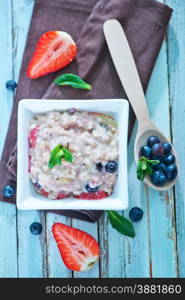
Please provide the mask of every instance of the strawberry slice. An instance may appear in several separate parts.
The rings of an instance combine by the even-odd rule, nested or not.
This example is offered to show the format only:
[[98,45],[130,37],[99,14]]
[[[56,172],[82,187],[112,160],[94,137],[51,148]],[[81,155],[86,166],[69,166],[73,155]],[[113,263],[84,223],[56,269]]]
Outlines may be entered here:
[[75,195],[74,197],[78,199],[91,200],[96,200],[103,199],[109,196],[110,195],[106,192],[101,190],[96,192],[90,193],[86,193],[84,192],[79,195]]
[[67,194],[60,192],[57,196],[57,198],[55,199],[59,200],[65,198],[66,198],[70,195],[68,194]]
[[55,223],[52,228],[53,235],[55,239],[63,261],[67,268],[74,271],[86,271],[90,269],[98,260],[100,251],[99,246],[96,240],[92,236],[85,232],[79,229],[73,228],[61,223]]
[[43,34],[42,35],[37,43],[35,51],[27,69],[27,76],[32,79],[38,78],[39,77],[59,70],[63,68],[69,64],[75,57],[77,52],[77,48],[75,43],[71,36],[67,33],[62,31],[50,31]]
[[49,193],[43,189],[41,189],[40,192],[40,194],[47,198]]
[[29,133],[28,138],[30,147],[35,147],[36,143],[36,141],[38,133],[40,126],[36,126],[36,127],[32,129]]

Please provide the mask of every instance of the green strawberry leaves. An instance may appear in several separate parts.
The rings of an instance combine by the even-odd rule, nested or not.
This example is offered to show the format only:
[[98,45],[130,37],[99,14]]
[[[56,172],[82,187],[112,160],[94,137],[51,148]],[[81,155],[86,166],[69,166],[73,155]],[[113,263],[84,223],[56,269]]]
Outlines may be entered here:
[[54,81],[55,84],[62,86],[70,86],[74,88],[79,89],[91,90],[92,88],[92,86],[88,83],[87,83],[78,76],[77,75],[68,73],[69,74],[64,74],[57,77]]
[[142,181],[143,181],[146,175],[152,175],[153,171],[152,166],[160,163],[160,161],[158,160],[150,160],[143,156],[138,160],[137,167],[137,178]]
[[68,149],[63,146],[59,144],[52,150],[50,154],[50,158],[48,164],[48,168],[50,169],[54,167],[56,165],[61,165],[62,163],[62,159],[67,160],[65,161],[71,162],[73,161],[73,157],[72,153]]
[[126,218],[118,214],[116,211],[111,210],[109,211],[108,212],[108,218],[113,228],[117,230],[120,233],[124,235],[126,235],[133,238],[135,237],[135,231],[133,226],[131,222]]

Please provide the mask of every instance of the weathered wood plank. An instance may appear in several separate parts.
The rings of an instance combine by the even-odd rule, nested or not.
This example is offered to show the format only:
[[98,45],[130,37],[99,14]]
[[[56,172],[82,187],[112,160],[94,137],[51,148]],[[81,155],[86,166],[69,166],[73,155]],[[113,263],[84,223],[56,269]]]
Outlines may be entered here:
[[[0,111],[1,115],[0,120],[0,153],[2,153],[5,138],[8,126],[10,114],[11,113],[13,98],[13,93],[7,90],[5,86],[7,80],[13,79],[12,58],[12,24],[12,10],[11,1],[1,0],[1,6],[4,9],[0,9],[0,34],[1,38],[0,57],[0,64],[1,68],[0,77]],[[16,226],[16,207],[13,205],[5,203],[0,203],[0,277],[17,277],[17,249]]]
[[[129,209],[133,206],[139,206],[143,208],[145,216],[141,222],[135,225],[137,235],[135,239],[125,239],[125,250],[126,258],[125,265],[127,277],[163,277],[168,276],[173,277],[177,277],[177,260],[175,234],[173,194],[171,192],[162,194],[142,186],[135,178],[135,165],[132,165],[132,158],[129,173],[129,192],[130,202]],[[164,44],[161,50],[148,90],[147,95],[150,112],[153,119],[168,137],[170,134],[169,109],[169,96],[168,85],[166,48]],[[130,145],[129,156],[134,157],[132,152],[133,146]],[[156,214],[160,216],[160,220],[156,221]],[[142,255],[138,256],[140,252]],[[167,201],[164,200],[166,197]]]
[[0,74],[0,83],[1,81],[0,90],[0,108],[1,116],[0,120],[1,124],[0,129],[0,149],[2,154],[4,143],[9,123],[10,115],[12,107],[13,99],[13,93],[7,90],[5,86],[7,80],[13,79],[12,50],[13,52],[12,35],[12,10],[11,1],[7,1],[3,0],[1,3],[2,8],[0,11],[0,19],[1,27],[0,25],[1,38],[0,59],[1,70],[4,70]]
[[47,213],[46,218],[47,241],[47,255],[48,273],[48,277],[55,278],[65,278],[72,277],[72,272],[66,268],[66,267],[63,262],[58,249],[57,246],[56,242],[52,234],[52,225],[57,222],[66,224],[67,225],[71,226],[71,219],[63,216],[58,215],[54,213]]
[[138,181],[136,177],[136,166],[133,160],[133,151],[135,138],[136,126],[129,144],[128,153],[128,158],[129,180],[129,209],[124,213],[128,218],[129,211],[131,208],[136,206],[142,208],[144,212],[143,219],[137,223],[133,223],[136,233],[136,237],[133,239],[129,238],[125,238],[125,271],[126,277],[150,277],[150,236],[149,225],[148,210],[149,212],[148,204],[146,196],[146,191],[144,188],[143,184]]
[[[27,212],[21,211],[17,211],[17,225],[18,231],[17,235],[18,243],[18,273],[19,277],[43,277],[47,276],[46,259],[45,229],[45,214],[38,211],[31,211]],[[18,81],[19,72],[20,70],[22,57],[25,45],[29,25],[34,1],[32,0],[20,0],[16,1],[13,1],[13,10],[12,14],[13,24],[13,58],[14,72],[15,80]],[[30,229],[30,225],[34,222],[40,222],[43,226],[43,233],[39,236],[35,236],[31,234]]]
[[184,183],[185,173],[185,141],[184,137],[185,127],[185,104],[184,97],[185,71],[185,40],[184,36],[185,28],[185,1],[177,0],[166,0],[165,2],[169,5],[174,9],[173,15],[169,29],[167,42],[168,46],[169,77],[170,93],[170,107],[172,127],[172,137],[174,145],[176,149],[180,165],[179,170],[179,179],[175,189],[176,222],[177,230],[177,246],[179,269],[179,277],[185,277],[185,205],[185,187]]
[[[126,272],[130,277],[135,276],[143,277],[147,275],[153,277],[177,277],[177,259],[175,235],[174,212],[174,206],[173,195],[171,192],[162,194],[146,187],[145,189],[141,188],[141,193],[138,199],[135,187],[139,186],[137,182],[133,185],[135,204],[144,202],[142,206],[149,222],[144,226],[148,226],[148,232],[147,234],[149,239],[147,243],[146,231],[143,235],[143,226],[139,228],[136,228],[137,232],[137,236],[135,240],[131,241],[130,247],[132,254],[130,257],[131,264],[130,273]],[[148,104],[151,116],[154,121],[169,138],[170,136],[170,125],[169,102],[168,77],[167,70],[167,63],[166,44],[164,43],[162,48],[153,73],[147,93]],[[140,258],[138,253],[142,253],[143,259],[142,266],[144,262],[148,268],[144,271],[137,266],[137,260],[139,265]],[[133,245],[138,241],[138,237],[141,240],[137,246]],[[136,266],[133,265],[134,256],[136,259]],[[135,227],[142,225],[136,223]],[[134,174],[133,173],[132,180],[133,181]],[[126,268],[128,268],[128,264],[126,264]],[[142,251],[142,246],[145,252]],[[145,241],[143,244],[143,238]],[[147,247],[147,252],[145,248],[145,247]]]
[[[108,220],[106,211],[101,217],[98,223],[99,237],[99,242],[101,250],[100,265],[100,277],[105,278],[113,277],[114,278],[125,277],[125,271],[124,264],[125,266],[124,244],[124,240],[125,238],[115,230],[113,229]],[[121,213],[123,212],[118,212]]]
[[[171,192],[162,194],[156,192],[143,186],[137,181],[135,171],[135,165],[133,162],[133,147],[134,133],[129,148],[129,193],[130,201],[129,210],[133,206],[139,206],[143,208],[144,212],[144,217],[142,221],[137,224],[134,224],[136,229],[136,238],[134,239],[125,238],[124,242],[125,248],[125,263],[122,259],[121,268],[124,272],[118,272],[119,276],[123,275],[125,271],[125,277],[147,277],[151,276],[156,277],[164,277],[166,276],[177,277],[177,260],[175,234],[174,213],[174,206],[173,195]],[[168,136],[170,136],[169,103],[167,64],[166,46],[165,42],[162,48],[148,89],[147,96],[151,115],[154,121],[164,132]],[[106,253],[104,256],[104,261],[101,267],[103,277],[107,277],[109,273],[110,265],[109,261],[111,256],[111,252],[107,243],[109,233],[105,230],[103,234],[102,241],[105,240],[103,248]],[[161,211],[161,219],[156,221],[156,215]],[[105,229],[107,225],[106,217],[102,220]],[[129,209],[125,213],[128,216]],[[160,200],[165,198],[169,201]],[[162,245],[159,249],[158,245]],[[117,248],[118,246],[112,246]]]
[[[149,276],[149,252],[148,229],[148,225],[147,212],[143,219],[139,224],[135,224],[136,234],[136,238],[132,239],[124,236],[120,234],[115,230],[111,226],[107,219],[107,215],[105,214],[102,216],[99,222],[99,240],[102,250],[102,254],[100,264],[101,277],[147,277]],[[129,146],[128,154],[129,154],[128,160],[129,180],[129,209],[133,206],[139,206],[143,208],[143,210],[146,205],[146,199],[142,196],[143,190],[141,184],[137,181],[136,177],[136,173],[135,164],[133,160],[133,146],[135,135],[136,130],[134,130]],[[129,210],[124,213],[127,215]],[[123,214],[123,211],[118,213]],[[138,254],[142,253],[143,255]]]
[[[149,207],[150,232],[151,240],[151,272],[153,277],[177,277],[177,264],[176,241],[175,237],[176,233],[174,218],[174,203],[173,194],[171,191],[163,193],[159,193],[149,188],[147,195]],[[166,42],[164,42],[154,70],[147,94],[150,114],[156,124],[166,136],[170,138],[170,123],[169,100],[168,76],[166,46]]]
[[[46,252],[45,229],[45,218],[44,213],[39,213],[36,211],[32,211],[26,212],[20,211],[17,216],[18,228],[18,275],[22,278],[26,277],[31,278],[38,278],[47,277],[46,258]],[[30,225],[34,222],[38,222],[42,224],[43,229],[42,234],[38,235],[33,235],[30,231]]]

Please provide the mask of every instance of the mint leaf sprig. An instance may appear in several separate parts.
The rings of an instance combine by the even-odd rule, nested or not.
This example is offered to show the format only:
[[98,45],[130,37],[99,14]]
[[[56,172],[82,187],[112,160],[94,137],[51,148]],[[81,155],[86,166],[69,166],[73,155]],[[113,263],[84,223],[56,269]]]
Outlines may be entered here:
[[111,210],[109,211],[108,212],[108,218],[113,228],[119,232],[120,233],[127,236],[134,238],[135,236],[135,231],[133,226],[131,222],[126,218],[117,213],[116,211]]
[[62,163],[62,159],[66,160],[68,162],[72,162],[73,160],[73,156],[69,149],[59,144],[50,152],[50,158],[48,164],[48,168],[50,169],[54,167],[56,165],[61,165]]
[[137,178],[142,181],[143,181],[146,175],[152,175],[153,171],[152,166],[160,163],[160,161],[158,160],[150,160],[143,156],[138,160],[137,167]]

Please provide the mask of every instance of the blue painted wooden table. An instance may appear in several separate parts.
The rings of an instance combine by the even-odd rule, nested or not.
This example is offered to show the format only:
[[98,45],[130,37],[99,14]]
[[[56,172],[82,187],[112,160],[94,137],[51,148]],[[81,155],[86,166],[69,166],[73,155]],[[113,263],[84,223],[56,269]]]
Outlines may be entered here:
[[[185,0],[165,0],[163,1],[175,9],[168,31],[167,37],[162,46],[147,92],[147,97],[151,115],[153,119],[167,136],[171,138],[177,150],[180,162],[180,177],[175,189],[168,192],[158,193],[137,181],[135,165],[133,159],[133,145],[136,127],[129,146],[129,160],[128,164],[129,176],[129,194],[130,202],[129,209],[133,206],[140,206],[144,211],[144,217],[142,221],[135,224],[136,234],[135,240],[118,234],[108,223],[106,215],[102,216],[97,225],[48,213],[35,211],[25,212],[17,210],[14,204],[0,203],[0,277],[141,277],[185,277],[185,186],[184,182],[185,174],[185,141],[184,137],[185,127],[185,103],[184,99],[185,67]],[[33,0],[1,0],[0,9],[0,35],[1,39],[0,56],[0,150],[2,151],[12,107],[13,94],[5,88],[6,81],[10,79],[18,79],[25,42],[33,6]],[[85,230],[98,239],[101,247],[101,255],[100,262],[91,271],[84,273],[74,273],[65,268],[51,233],[52,224],[57,221],[63,222]],[[40,236],[35,236],[30,233],[29,226],[34,221],[42,222],[44,230]],[[128,215],[128,210],[123,213]]]

